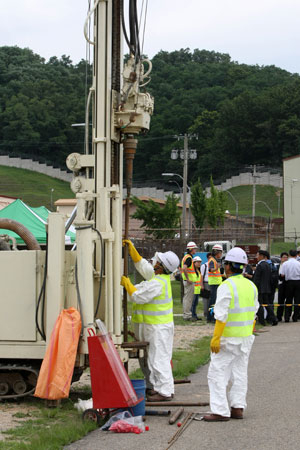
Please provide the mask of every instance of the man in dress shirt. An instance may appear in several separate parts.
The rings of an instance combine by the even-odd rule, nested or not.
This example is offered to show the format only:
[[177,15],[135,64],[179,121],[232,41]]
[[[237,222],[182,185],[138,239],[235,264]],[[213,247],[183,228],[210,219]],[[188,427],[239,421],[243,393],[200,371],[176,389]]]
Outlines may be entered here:
[[294,303],[294,311],[292,315],[292,306],[285,306],[285,322],[289,322],[291,315],[293,322],[297,322],[299,317],[300,290],[300,263],[297,259],[297,250],[289,250],[289,257],[288,261],[284,262],[281,268],[281,275],[284,279],[286,283],[286,304],[289,305]]

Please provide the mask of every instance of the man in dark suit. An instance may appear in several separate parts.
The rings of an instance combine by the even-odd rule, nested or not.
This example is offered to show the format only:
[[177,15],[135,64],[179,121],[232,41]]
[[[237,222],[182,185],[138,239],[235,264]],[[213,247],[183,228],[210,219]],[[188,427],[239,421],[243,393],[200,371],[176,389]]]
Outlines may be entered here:
[[[273,325],[277,325],[278,321],[271,306],[269,306],[272,289],[271,276],[271,268],[267,261],[269,258],[269,252],[262,250],[258,250],[257,257],[258,263],[255,271],[252,280],[258,288],[258,300],[260,305],[266,305],[267,315],[267,320]],[[265,325],[264,308],[263,306],[260,307],[257,313],[258,320],[260,324]]]

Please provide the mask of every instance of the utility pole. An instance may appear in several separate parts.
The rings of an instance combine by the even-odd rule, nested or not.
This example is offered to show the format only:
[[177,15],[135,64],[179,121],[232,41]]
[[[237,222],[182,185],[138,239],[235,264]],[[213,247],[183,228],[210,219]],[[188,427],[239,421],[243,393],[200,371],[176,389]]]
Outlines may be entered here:
[[183,170],[183,202],[182,223],[182,232],[183,238],[185,241],[186,233],[186,215],[187,195],[187,187],[188,167],[188,135],[186,132],[184,135],[184,154],[183,163],[184,161]]
[[256,165],[254,165],[253,168],[253,186],[252,203],[252,234],[254,234],[255,224],[255,213],[256,195]]

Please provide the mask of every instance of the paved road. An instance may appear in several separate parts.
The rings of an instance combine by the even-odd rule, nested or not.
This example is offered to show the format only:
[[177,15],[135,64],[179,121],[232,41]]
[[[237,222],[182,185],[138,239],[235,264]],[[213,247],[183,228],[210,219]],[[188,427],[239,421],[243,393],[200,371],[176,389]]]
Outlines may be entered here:
[[[214,450],[286,450],[300,448],[300,428],[299,424],[300,398],[300,323],[279,324],[275,327],[268,327],[256,338],[250,358],[249,371],[248,406],[244,420],[233,420],[223,423],[193,422],[171,448],[172,450],[195,449]],[[81,440],[65,448],[75,450],[130,450],[165,450],[168,446],[168,441],[177,430],[176,425],[170,426],[166,417],[146,417],[150,430],[140,435],[130,434],[115,434],[96,430]],[[208,366],[204,366],[195,374],[191,376],[192,384],[176,385],[176,400],[203,401],[208,400],[207,372]],[[194,411],[207,411],[209,408],[185,408],[185,412]]]

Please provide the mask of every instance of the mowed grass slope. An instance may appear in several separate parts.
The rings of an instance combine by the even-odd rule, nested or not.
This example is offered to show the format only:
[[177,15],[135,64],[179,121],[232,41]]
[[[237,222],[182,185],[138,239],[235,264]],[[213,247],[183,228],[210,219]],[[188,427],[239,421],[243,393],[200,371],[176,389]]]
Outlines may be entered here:
[[[69,182],[62,181],[40,173],[27,170],[10,167],[0,166],[0,195],[10,196],[20,198],[31,206],[45,206],[50,209],[51,207],[51,191],[53,188],[52,195],[52,203],[61,198],[75,198],[74,193],[71,191]],[[256,185],[256,200],[265,202],[272,211],[272,218],[283,216],[283,189],[267,185]],[[238,202],[238,212],[240,216],[246,215],[251,217],[252,213],[252,185],[233,187],[229,190]],[[269,217],[269,211],[263,203],[256,203],[256,216]],[[227,208],[232,216],[236,214],[236,204],[229,194],[227,197]]]
[[15,197],[21,199],[30,206],[36,207],[39,206],[45,206],[50,210],[55,201],[61,198],[74,198],[75,196],[70,187],[70,183],[36,172],[24,169],[13,168],[13,167],[0,166],[0,195]]
[[[272,211],[272,218],[283,217],[283,189],[268,185],[256,185],[256,201],[264,201]],[[238,203],[238,210],[239,216],[252,216],[252,207],[253,185],[246,185],[244,186],[239,186],[232,188],[229,190]],[[262,203],[256,203],[256,216],[269,217],[270,213],[267,207]],[[236,214],[236,204],[229,194],[227,196],[227,208],[232,216]]]

